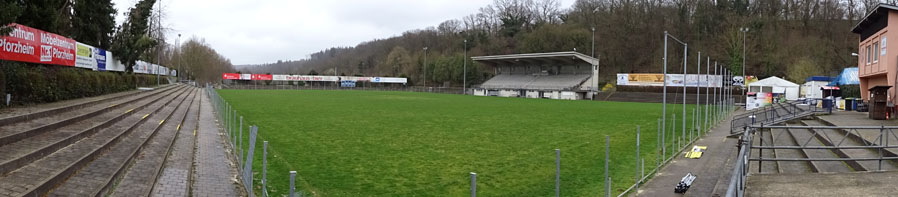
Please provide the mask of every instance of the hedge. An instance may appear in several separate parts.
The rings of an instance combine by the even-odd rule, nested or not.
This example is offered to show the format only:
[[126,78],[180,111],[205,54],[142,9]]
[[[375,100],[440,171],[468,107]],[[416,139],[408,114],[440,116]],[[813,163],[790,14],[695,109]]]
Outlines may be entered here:
[[[141,86],[156,86],[156,76],[144,74],[130,74],[118,72],[100,72],[79,68],[14,62],[0,61],[0,96],[5,103],[5,94],[12,94],[11,104],[16,105],[45,103],[87,97],[96,96],[135,89]],[[168,80],[162,80],[161,83],[167,84]]]

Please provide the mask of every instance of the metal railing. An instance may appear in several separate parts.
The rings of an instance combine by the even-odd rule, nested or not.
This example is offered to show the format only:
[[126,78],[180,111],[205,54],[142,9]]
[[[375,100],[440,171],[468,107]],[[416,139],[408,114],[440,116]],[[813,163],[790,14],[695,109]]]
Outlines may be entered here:
[[757,124],[771,125],[790,120],[803,117],[814,114],[818,112],[826,112],[822,109],[809,104],[804,100],[802,100],[778,103],[760,108],[735,116],[731,121],[731,126],[730,130],[731,134],[737,134],[743,131],[743,128]]
[[[898,154],[889,149],[898,148],[898,144],[889,145],[889,139],[898,139],[895,131],[898,130],[898,126],[747,126],[740,138],[739,151],[735,165],[732,172],[726,195],[728,197],[739,197],[744,196],[746,180],[751,171],[749,162],[758,162],[758,173],[762,173],[762,165],[764,161],[783,162],[838,161],[842,161],[852,168],[859,168],[870,171],[856,162],[861,161],[879,161],[875,171],[882,171],[883,161],[898,160]],[[775,150],[780,149],[803,150],[810,149],[825,149],[834,152],[835,157],[811,157],[805,153],[805,157],[797,158],[782,157],[782,155],[775,155],[775,157],[764,157],[763,153],[752,157],[752,151]],[[775,136],[772,132],[791,132],[790,129],[805,129],[812,133],[808,139],[795,140],[791,145],[778,145],[769,141],[765,144],[763,137],[756,140],[760,143],[755,144],[755,136],[763,136],[762,132],[769,132],[768,135]],[[877,157],[851,157],[840,150],[845,149],[865,149],[873,151]],[[825,129],[835,130],[842,134],[841,139],[837,141],[826,134],[822,134],[817,131]],[[860,145],[845,145],[846,140],[852,140],[862,144]],[[810,145],[812,140],[818,141],[822,145]],[[811,168],[816,168],[812,162]],[[868,135],[862,135],[862,131]]]

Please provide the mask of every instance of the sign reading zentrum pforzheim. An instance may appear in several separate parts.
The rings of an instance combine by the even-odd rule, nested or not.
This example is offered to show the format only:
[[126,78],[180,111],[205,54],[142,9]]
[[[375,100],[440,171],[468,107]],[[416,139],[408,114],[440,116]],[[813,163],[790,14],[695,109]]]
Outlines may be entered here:
[[18,61],[35,63],[50,64],[66,66],[75,66],[75,57],[76,43],[73,39],[50,33],[18,24],[11,24],[12,30],[7,36],[0,36],[0,60]]

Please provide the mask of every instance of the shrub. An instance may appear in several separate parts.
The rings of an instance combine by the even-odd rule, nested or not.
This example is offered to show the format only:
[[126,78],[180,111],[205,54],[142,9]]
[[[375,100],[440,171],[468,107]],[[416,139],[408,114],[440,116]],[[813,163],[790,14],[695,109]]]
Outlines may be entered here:
[[[30,104],[52,102],[63,100],[102,95],[134,89],[138,86],[156,86],[156,76],[143,74],[131,74],[116,72],[100,72],[80,68],[12,62],[6,61],[0,61],[0,95],[5,98],[6,93],[12,94],[12,104]],[[167,83],[167,79],[159,82]]]

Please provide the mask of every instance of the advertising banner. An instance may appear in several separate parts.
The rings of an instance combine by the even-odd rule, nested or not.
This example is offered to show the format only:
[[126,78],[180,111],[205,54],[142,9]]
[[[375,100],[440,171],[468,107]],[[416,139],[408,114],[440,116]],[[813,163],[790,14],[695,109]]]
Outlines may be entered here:
[[92,46],[77,42],[76,53],[75,67],[88,68],[94,70],[106,70],[107,60],[107,54],[105,50],[97,48]]
[[334,76],[328,76],[306,75],[273,75],[273,80],[280,81],[325,81],[334,82],[338,81],[338,77]]
[[[720,87],[723,82],[722,76],[718,75],[704,75],[688,74],[684,76],[683,74],[668,74],[666,79],[667,81],[667,86],[680,87],[686,86],[687,87]],[[646,86],[664,86],[664,82],[665,78],[663,74],[645,74],[623,73],[619,73],[617,76],[617,85]]]
[[253,75],[249,74],[240,74],[240,80],[251,80],[251,76]]
[[223,73],[222,75],[222,79],[227,80],[239,80],[240,78],[240,74],[234,73]]
[[402,78],[384,77],[374,77],[371,81],[371,82],[376,83],[407,83],[407,78]]
[[0,37],[0,59],[5,60],[68,66],[75,66],[75,60],[76,42],[72,39],[25,26],[17,24],[12,24],[12,30],[8,35]]
[[272,80],[273,76],[268,74],[252,74],[251,76],[251,80]]

